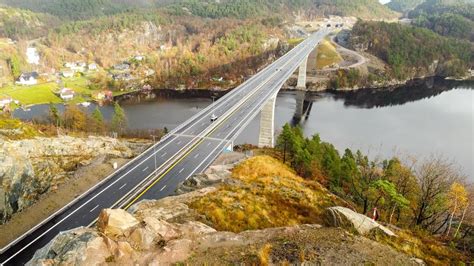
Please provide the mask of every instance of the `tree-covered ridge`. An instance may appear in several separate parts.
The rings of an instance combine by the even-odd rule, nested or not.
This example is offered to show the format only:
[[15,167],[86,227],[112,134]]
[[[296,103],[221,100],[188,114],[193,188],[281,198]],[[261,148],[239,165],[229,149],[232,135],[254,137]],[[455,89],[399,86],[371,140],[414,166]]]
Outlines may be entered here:
[[409,13],[409,17],[412,18],[415,25],[428,28],[444,36],[451,36],[457,38],[467,39],[474,42],[474,1],[459,1],[437,0],[428,0]]
[[0,7],[0,36],[11,38],[15,39],[19,37],[22,38],[28,38],[26,37],[36,38],[47,33],[48,29],[55,26],[59,25],[60,21],[53,16],[45,14],[40,13],[36,13],[26,10],[14,8],[6,7]]
[[304,11],[309,13],[321,15],[329,15],[354,16],[364,18],[393,18],[398,15],[375,0],[355,0],[351,1],[335,0],[252,0],[211,2],[198,0],[183,0],[179,2],[166,7],[178,14],[182,14],[188,12],[196,16],[215,18],[227,17],[246,18],[261,15],[267,15],[277,13],[284,15],[290,12]]
[[395,11],[403,13],[415,8],[415,7],[424,2],[424,0],[393,0],[386,4],[386,6]]
[[81,20],[107,15],[116,14],[138,8],[164,8],[177,15],[187,14],[191,14],[202,17],[215,18],[231,17],[234,18],[248,18],[263,15],[273,15],[276,13],[284,16],[296,12],[303,12],[311,14],[324,15],[331,15],[354,16],[367,19],[374,18],[383,18],[388,19],[397,17],[397,14],[385,6],[380,4],[377,0],[354,0],[350,1],[336,0],[251,0],[233,1],[227,0],[215,1],[193,0],[140,0],[136,1],[130,0],[0,0],[0,4],[3,4],[19,8],[28,9],[32,11],[46,13],[66,19]]
[[[474,56],[474,49],[473,44],[469,42],[441,36],[429,30],[411,26],[406,26],[394,23],[376,22],[364,22],[360,21],[353,27],[351,42],[354,47],[361,47],[388,63],[392,69],[394,76],[400,79],[407,78],[413,73],[413,69],[424,69],[427,71],[431,68],[435,67],[436,74],[440,76],[463,76],[469,67],[472,67]],[[437,60],[439,65],[434,64]]]
[[0,0],[0,4],[3,4],[19,8],[31,10],[31,11],[45,13],[60,17],[64,19],[71,19],[75,20],[88,19],[94,17],[119,13],[134,7],[141,6],[144,4],[142,0],[137,2],[130,0]]

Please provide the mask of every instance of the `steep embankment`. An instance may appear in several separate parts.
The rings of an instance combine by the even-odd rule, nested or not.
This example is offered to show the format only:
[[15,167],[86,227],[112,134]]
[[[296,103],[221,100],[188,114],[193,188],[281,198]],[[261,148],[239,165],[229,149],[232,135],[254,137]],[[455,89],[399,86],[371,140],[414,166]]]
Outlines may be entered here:
[[[193,264],[279,264],[283,263],[298,264],[302,263],[347,264],[386,264],[388,256],[392,264],[415,265],[421,261],[393,249],[362,236],[368,232],[391,244],[395,242],[392,233],[367,217],[342,207],[325,209],[336,204],[346,204],[314,181],[305,180],[298,176],[287,166],[268,156],[256,156],[236,164],[212,166],[205,174],[195,176],[180,186],[177,191],[179,195],[157,200],[141,201],[127,211],[106,209],[101,212],[96,228],[81,228],[62,233],[46,246],[37,251],[29,265],[59,264],[87,265],[105,263],[128,264],[172,264],[176,263]],[[231,163],[242,159],[242,154],[229,155]],[[325,227],[316,223],[353,228],[348,231],[340,228]],[[403,243],[410,248],[414,239]]]
[[[100,165],[107,164],[111,165],[116,160],[121,158],[128,159],[133,157],[141,148],[127,142],[109,138],[98,137],[78,138],[62,136],[54,138],[45,138],[39,137],[32,139],[19,140],[13,141],[0,139],[0,181],[2,185],[0,189],[0,224],[8,221],[13,214],[24,210],[35,203],[45,193],[58,190],[58,188],[70,181],[79,182],[75,185],[80,188],[81,177],[89,175],[104,177],[104,173],[93,172],[94,168],[105,170]],[[81,193],[77,191],[72,190],[68,193]],[[45,209],[44,212],[53,211]]]

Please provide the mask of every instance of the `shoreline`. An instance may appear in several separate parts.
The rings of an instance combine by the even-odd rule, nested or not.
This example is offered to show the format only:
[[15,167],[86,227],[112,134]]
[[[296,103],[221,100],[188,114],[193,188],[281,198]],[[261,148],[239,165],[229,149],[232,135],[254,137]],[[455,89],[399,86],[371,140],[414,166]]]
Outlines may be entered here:
[[[183,89],[174,88],[168,89],[153,89],[149,91],[137,90],[121,94],[113,97],[113,101],[123,102],[124,101],[132,102],[138,98],[144,96],[152,99],[157,98],[175,98],[179,99],[192,98],[208,98],[215,97],[220,98],[237,87],[232,88],[222,89],[199,88]],[[415,78],[403,81],[395,81],[389,85],[362,87],[355,86],[350,88],[328,89],[311,89],[311,83],[306,86],[308,87],[304,90],[299,89],[294,86],[287,85],[288,83],[283,86],[280,91],[287,92],[302,91],[310,93],[325,92],[341,94],[346,93],[353,93],[357,91],[371,90],[386,91],[391,91],[403,88],[409,86],[418,86],[424,83],[434,81],[457,82],[470,82],[474,81],[473,77],[468,77],[464,79],[458,79],[446,78],[435,76],[423,77]],[[13,110],[43,105],[47,105],[50,103],[39,103],[20,107]],[[57,103],[58,104],[66,105],[69,103],[67,102]],[[101,104],[97,101],[88,101],[98,104]],[[104,105],[111,104],[109,103],[105,103]]]

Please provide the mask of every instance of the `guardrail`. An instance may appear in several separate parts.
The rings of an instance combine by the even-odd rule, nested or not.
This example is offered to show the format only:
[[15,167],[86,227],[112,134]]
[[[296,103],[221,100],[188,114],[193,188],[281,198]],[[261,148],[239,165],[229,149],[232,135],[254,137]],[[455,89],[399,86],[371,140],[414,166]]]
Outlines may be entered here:
[[[216,108],[226,102],[226,99],[237,93],[260,75],[255,75],[234,90],[226,94],[214,104],[208,106],[188,119],[177,127],[172,130],[164,136],[156,143],[152,145],[142,153],[122,166],[114,172],[105,178],[73,200],[46,218],[29,230],[14,240],[4,247],[0,249],[0,254],[4,253],[5,251],[48,222],[53,218],[57,216],[90,194],[91,192],[112,179],[112,177],[117,176],[126,168],[140,159],[152,149],[153,149],[161,143],[167,140],[178,131],[192,123],[197,118],[205,114],[210,108]],[[254,95],[259,89],[253,89],[251,94],[247,95],[243,98],[235,105],[221,116],[218,120],[217,126],[223,123],[224,119],[228,117],[250,97]],[[190,142],[176,153],[177,154],[166,161],[162,166],[166,163],[170,163],[172,159],[177,157],[176,155],[182,155],[185,148],[192,146],[196,144],[196,140],[201,138],[217,127],[209,127],[203,131]],[[290,53],[298,47],[304,45],[309,40],[307,39],[299,44],[293,49],[259,72],[268,71],[275,64],[290,55]],[[273,74],[257,87],[262,87],[266,82],[276,74]],[[143,180],[147,180],[151,175],[158,175],[154,172]],[[161,173],[165,167],[160,167]],[[136,190],[136,187],[132,190],[131,191]],[[149,185],[150,181],[146,184]]]

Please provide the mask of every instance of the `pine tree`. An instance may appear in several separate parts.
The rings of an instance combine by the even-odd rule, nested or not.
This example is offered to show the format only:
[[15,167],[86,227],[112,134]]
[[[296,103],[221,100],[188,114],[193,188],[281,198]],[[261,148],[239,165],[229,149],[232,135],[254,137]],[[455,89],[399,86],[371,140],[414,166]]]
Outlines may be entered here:
[[115,131],[120,132],[125,128],[127,123],[126,116],[124,111],[121,107],[117,102],[115,102],[114,107],[114,114],[112,120],[112,127]]

